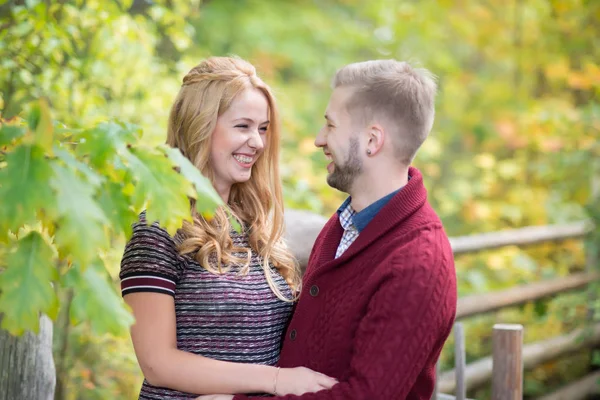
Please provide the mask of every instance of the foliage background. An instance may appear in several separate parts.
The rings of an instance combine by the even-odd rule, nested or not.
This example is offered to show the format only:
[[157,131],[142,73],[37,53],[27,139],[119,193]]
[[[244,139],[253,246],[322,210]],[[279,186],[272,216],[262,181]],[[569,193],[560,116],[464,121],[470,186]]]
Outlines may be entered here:
[[[282,166],[287,207],[308,209],[328,216],[345,198],[325,184],[325,159],[312,143],[329,96],[329,82],[336,69],[349,62],[375,58],[397,58],[417,61],[440,77],[436,124],[414,164],[424,172],[432,204],[440,215],[450,236],[492,231],[507,228],[573,221],[600,215],[598,200],[592,197],[592,182],[600,178],[600,43],[600,2],[592,0],[517,0],[507,3],[471,0],[407,1],[379,0],[266,1],[256,0],[145,0],[0,1],[0,109],[5,119],[28,109],[33,99],[47,97],[56,119],[72,127],[85,127],[113,118],[142,126],[147,144],[164,143],[167,114],[184,74],[204,56],[234,54],[250,60],[276,92],[284,122]],[[135,398],[142,380],[128,336],[96,335],[87,323],[71,326],[64,305],[55,323],[55,357],[59,378],[57,399]],[[568,241],[522,249],[514,247],[458,257],[459,295],[482,293],[585,269],[583,241]],[[467,361],[489,354],[491,327],[495,321],[525,323],[526,343],[552,337],[581,325],[586,317],[585,294],[575,293],[470,320],[467,326]],[[590,366],[590,353],[581,353],[559,362],[549,363],[526,375],[526,395],[536,397],[584,374]],[[116,284],[123,243],[117,242],[107,264]],[[453,362],[450,340],[441,360],[447,369]],[[59,294],[67,306],[72,295],[67,291]],[[489,394],[484,390],[471,395],[486,398]]]

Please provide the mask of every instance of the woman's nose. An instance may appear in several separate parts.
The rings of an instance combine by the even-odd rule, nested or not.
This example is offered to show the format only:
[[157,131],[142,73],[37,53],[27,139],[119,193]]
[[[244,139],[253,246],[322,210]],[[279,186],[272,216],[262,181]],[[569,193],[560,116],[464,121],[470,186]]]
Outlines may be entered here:
[[250,147],[258,151],[263,149],[264,148],[264,144],[263,139],[258,131],[253,131],[250,138],[249,137],[248,143],[249,147]]

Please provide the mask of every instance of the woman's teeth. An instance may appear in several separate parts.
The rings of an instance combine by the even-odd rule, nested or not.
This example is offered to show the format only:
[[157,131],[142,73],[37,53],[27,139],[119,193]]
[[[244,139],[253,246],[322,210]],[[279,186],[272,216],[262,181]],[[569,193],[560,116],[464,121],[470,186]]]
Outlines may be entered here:
[[253,158],[248,156],[240,155],[233,155],[234,158],[239,162],[244,164],[248,164],[252,162]]

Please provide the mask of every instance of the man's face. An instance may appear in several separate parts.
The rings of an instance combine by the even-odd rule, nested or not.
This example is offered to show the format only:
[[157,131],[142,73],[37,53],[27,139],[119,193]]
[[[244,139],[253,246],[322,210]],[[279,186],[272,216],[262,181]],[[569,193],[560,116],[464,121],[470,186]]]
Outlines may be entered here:
[[347,101],[352,94],[352,88],[338,87],[332,93],[325,115],[325,124],[318,134],[315,140],[315,145],[322,148],[327,158],[332,161],[327,167],[328,174],[327,181],[330,186],[344,192],[349,193],[355,180],[362,172],[361,146],[359,140],[359,128],[353,123],[353,119],[346,109]]

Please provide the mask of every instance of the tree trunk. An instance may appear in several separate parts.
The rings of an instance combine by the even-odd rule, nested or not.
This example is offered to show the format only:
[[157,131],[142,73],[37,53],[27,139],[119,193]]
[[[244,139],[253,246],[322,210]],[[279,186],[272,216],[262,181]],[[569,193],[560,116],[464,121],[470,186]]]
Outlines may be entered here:
[[37,335],[27,332],[19,337],[14,337],[4,330],[0,330],[0,400],[50,400],[54,399],[55,381],[55,370],[52,353],[52,322],[47,316],[42,316],[40,320],[40,329]]

